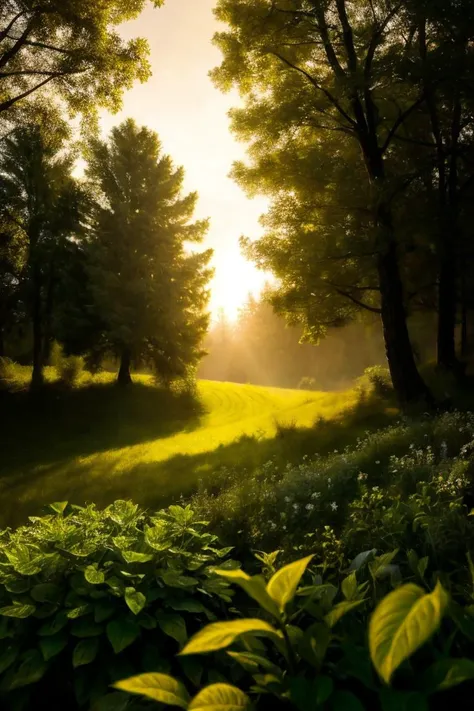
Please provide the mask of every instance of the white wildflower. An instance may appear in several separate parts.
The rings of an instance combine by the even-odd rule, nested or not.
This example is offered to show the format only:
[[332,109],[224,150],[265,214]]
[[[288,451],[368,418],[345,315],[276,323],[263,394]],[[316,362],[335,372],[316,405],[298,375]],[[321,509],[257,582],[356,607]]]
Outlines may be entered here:
[[291,502],[291,498],[288,496],[287,495],[284,499],[284,500],[286,503],[290,503]]
[[314,504],[308,503],[305,507],[307,511],[311,511],[315,509]]
[[332,510],[335,511],[338,509],[338,504],[336,502],[332,502],[330,505]]
[[380,460],[376,460],[375,464],[378,465],[380,465],[381,461],[380,463]]
[[314,499],[319,499],[321,496],[321,492],[314,492],[311,494],[311,498]]
[[293,508],[296,513],[299,509],[299,506],[296,502],[294,505],[293,503]]
[[372,492],[376,492],[380,491],[380,487],[376,486],[374,486],[372,490],[374,491]]

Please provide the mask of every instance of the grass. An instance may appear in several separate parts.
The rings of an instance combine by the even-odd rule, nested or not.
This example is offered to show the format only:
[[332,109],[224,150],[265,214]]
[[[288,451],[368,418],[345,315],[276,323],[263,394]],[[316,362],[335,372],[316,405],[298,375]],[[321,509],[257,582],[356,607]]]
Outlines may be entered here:
[[[193,492],[199,480],[212,480],[213,473],[224,465],[251,471],[273,456],[283,463],[334,446],[342,439],[354,438],[358,431],[342,415],[357,402],[357,392],[322,393],[203,381],[199,382],[197,397],[170,394],[157,389],[149,376],[136,376],[134,386],[124,391],[115,387],[111,374],[95,376],[84,374],[75,388],[68,390],[57,384],[54,369],[47,369],[47,386],[41,395],[34,398],[27,392],[28,369],[15,366],[8,388],[0,393],[0,406],[6,415],[0,435],[0,469],[1,525],[16,525],[51,501],[64,500],[80,504],[91,500],[103,506],[118,498],[130,498],[146,506],[156,507]],[[311,425],[318,419],[333,420],[333,427],[319,427],[317,436]],[[363,417],[359,429],[368,426]]]

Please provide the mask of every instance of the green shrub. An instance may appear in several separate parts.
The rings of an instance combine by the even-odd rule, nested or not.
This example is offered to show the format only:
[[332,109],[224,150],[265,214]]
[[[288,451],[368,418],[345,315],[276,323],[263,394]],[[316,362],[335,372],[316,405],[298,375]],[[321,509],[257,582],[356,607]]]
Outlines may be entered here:
[[85,366],[85,362],[83,357],[74,355],[68,356],[65,355],[62,347],[59,343],[55,342],[53,345],[51,355],[51,363],[55,368],[59,379],[61,383],[68,387],[72,387],[76,384],[84,370]]
[[15,365],[11,359],[6,357],[0,357],[0,388],[5,385],[6,385],[14,378],[15,372]]
[[385,398],[393,394],[393,388],[390,373],[388,368],[378,365],[372,366],[365,369],[362,381],[367,381],[372,390],[378,397]]
[[[236,565],[226,558],[231,549],[223,549],[190,508],[176,506],[149,516],[129,501],[117,501],[105,510],[97,510],[93,505],[83,508],[56,502],[50,515],[31,518],[29,524],[14,531],[4,530],[0,537],[0,708],[29,709],[36,685],[47,690],[52,688],[67,708],[87,708],[107,693],[109,686],[124,674],[161,668],[165,672],[173,671],[173,656],[203,621],[214,619],[222,601],[230,603],[231,595],[228,582],[215,574],[215,565],[233,569]],[[197,674],[200,667],[195,665],[192,672],[184,666],[184,673]]]
[[226,678],[199,691],[193,700],[184,684],[164,674],[146,674],[123,680],[116,685],[118,689],[185,709],[251,709],[251,696],[257,701],[257,708],[350,711],[401,709],[427,709],[440,691],[442,703],[456,702],[456,685],[470,682],[470,689],[464,689],[466,701],[470,696],[474,678],[474,663],[468,656],[474,652],[473,637],[474,615],[470,606],[463,607],[454,602],[438,578],[427,590],[426,577],[427,561],[420,561],[412,550],[408,557],[417,579],[402,585],[396,550],[378,557],[374,550],[358,554],[342,579],[325,581],[315,569],[308,575],[311,556],[288,565],[274,573],[268,582],[260,575],[251,577],[240,571],[219,571],[221,576],[240,587],[260,609],[259,615],[210,624],[195,635],[181,651],[181,656],[207,654],[227,656],[234,664]]

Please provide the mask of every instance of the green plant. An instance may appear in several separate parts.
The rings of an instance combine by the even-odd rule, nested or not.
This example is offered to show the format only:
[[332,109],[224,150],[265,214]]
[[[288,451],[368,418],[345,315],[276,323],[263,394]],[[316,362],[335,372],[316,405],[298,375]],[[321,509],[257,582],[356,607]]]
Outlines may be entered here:
[[368,381],[374,393],[381,398],[385,398],[389,396],[393,393],[393,388],[390,375],[388,368],[378,365],[372,366],[365,369],[363,378]]
[[227,581],[215,573],[216,565],[231,568],[238,564],[227,559],[230,548],[223,548],[189,507],[172,506],[150,516],[130,502],[117,501],[104,510],[97,510],[93,505],[83,508],[60,502],[53,504],[49,515],[31,518],[29,524],[14,531],[2,531],[0,537],[0,688],[2,708],[18,708],[18,692],[22,691],[22,708],[29,708],[31,690],[34,684],[55,685],[58,695],[68,699],[68,688],[74,688],[74,698],[67,703],[81,707],[94,703],[107,693],[109,685],[125,673],[159,668],[167,673],[173,669],[171,650],[179,651],[202,620],[214,620],[223,601],[230,603],[232,594]]
[[[381,598],[370,618],[368,651],[363,634],[367,618],[369,580],[360,584],[358,576],[368,568],[374,589],[377,580],[382,579],[398,551],[376,558],[373,551],[367,551],[355,559],[340,585],[343,599],[337,603],[338,588],[313,575],[312,585],[300,586],[301,580],[311,561],[311,556],[287,565],[275,573],[267,583],[261,575],[250,577],[240,570],[218,572],[222,577],[240,586],[261,609],[261,616],[212,623],[192,637],[180,653],[182,657],[223,652],[246,672],[251,681],[241,680],[246,692],[227,684],[214,685],[201,690],[192,701],[185,687],[174,679],[160,674],[146,674],[119,682],[116,688],[193,711],[205,707],[216,711],[226,708],[234,710],[250,708],[252,696],[265,708],[292,708],[302,711],[331,709],[338,711],[403,708],[427,709],[429,700],[437,693],[474,679],[474,663],[468,657],[450,657],[451,650],[460,649],[454,642],[456,627],[462,618],[470,636],[474,623],[474,617],[470,608],[463,609],[453,602],[439,580],[430,592],[414,583],[399,585]],[[431,643],[431,657],[427,650],[422,658],[424,673],[420,682],[412,665],[407,664],[437,633],[446,640],[438,647]],[[440,627],[445,618],[452,627],[445,637]],[[391,684],[396,677],[404,677],[401,688]],[[265,698],[272,699],[270,707],[265,705]]]
[[65,355],[62,347],[59,343],[55,342],[53,345],[51,355],[51,363],[56,369],[60,382],[64,384],[67,387],[72,387],[76,384],[85,368],[84,357],[74,355],[68,356]]

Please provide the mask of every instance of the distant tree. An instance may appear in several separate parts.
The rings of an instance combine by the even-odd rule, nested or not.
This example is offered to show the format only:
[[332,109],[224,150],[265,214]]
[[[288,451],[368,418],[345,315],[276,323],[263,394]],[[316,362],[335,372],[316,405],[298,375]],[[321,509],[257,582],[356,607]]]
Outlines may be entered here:
[[[18,105],[22,100],[45,87],[53,91],[75,112],[87,112],[100,106],[114,110],[119,108],[123,89],[130,87],[135,79],[145,81],[151,72],[147,61],[148,46],[143,39],[135,39],[125,43],[114,29],[118,24],[138,16],[145,4],[145,0],[3,0],[0,4],[0,115]],[[155,6],[160,6],[163,0],[154,0]]]
[[90,275],[95,302],[105,326],[104,335],[112,350],[120,357],[119,384],[130,383],[130,369],[132,362],[145,362],[153,367],[158,378],[166,384],[177,378],[185,378],[197,365],[202,355],[201,343],[208,325],[207,303],[209,294],[208,287],[211,271],[208,266],[213,251],[189,252],[186,244],[201,242],[208,228],[207,220],[191,222],[198,194],[182,195],[184,172],[182,168],[175,168],[169,156],[162,154],[158,136],[148,129],[139,127],[130,119],[112,130],[109,141],[94,141],[89,147],[87,174],[96,202],[90,237]]
[[18,128],[0,144],[0,214],[4,225],[14,234],[18,250],[24,250],[24,267],[18,277],[24,296],[26,310],[32,326],[33,342],[33,371],[31,384],[34,389],[42,385],[43,379],[43,369],[51,338],[51,324],[55,284],[60,267],[61,255],[64,243],[78,227],[80,195],[77,184],[71,176],[75,156],[66,149],[70,130],[55,112],[37,117],[37,123]]
[[[404,2],[350,2],[346,0],[296,0],[290,3],[277,0],[218,0],[216,17],[228,25],[228,30],[217,34],[216,42],[224,54],[223,64],[212,73],[216,84],[225,91],[236,85],[245,99],[244,107],[232,111],[233,130],[243,139],[251,143],[250,165],[239,164],[233,172],[239,183],[250,192],[268,194],[274,201],[269,234],[249,250],[261,265],[273,270],[281,280],[279,292],[285,309],[311,324],[311,314],[321,308],[330,324],[350,318],[355,307],[380,310],[388,360],[396,392],[402,402],[429,398],[429,393],[418,372],[409,336],[394,199],[411,180],[399,167],[397,139],[424,99],[419,85],[406,79],[400,69],[412,37],[406,34]],[[315,282],[326,289],[328,297],[325,301],[313,287]],[[318,255],[323,255],[324,268],[318,262]],[[328,219],[332,212],[335,225]]]

